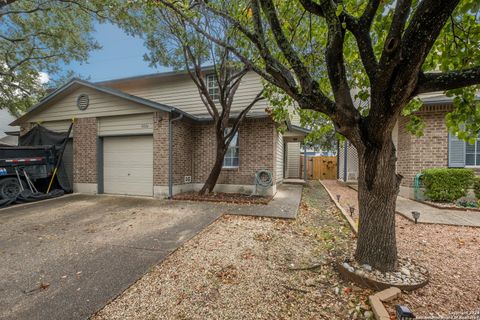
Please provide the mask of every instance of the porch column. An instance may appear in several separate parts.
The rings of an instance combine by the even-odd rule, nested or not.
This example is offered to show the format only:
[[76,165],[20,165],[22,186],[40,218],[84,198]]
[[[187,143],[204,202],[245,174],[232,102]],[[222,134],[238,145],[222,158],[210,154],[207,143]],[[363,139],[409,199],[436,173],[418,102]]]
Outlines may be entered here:
[[307,145],[303,144],[304,154],[303,152],[304,160],[303,158],[304,162],[304,166],[303,164],[304,172],[304,180],[306,183],[307,179],[307,159],[306,150],[306,146]]

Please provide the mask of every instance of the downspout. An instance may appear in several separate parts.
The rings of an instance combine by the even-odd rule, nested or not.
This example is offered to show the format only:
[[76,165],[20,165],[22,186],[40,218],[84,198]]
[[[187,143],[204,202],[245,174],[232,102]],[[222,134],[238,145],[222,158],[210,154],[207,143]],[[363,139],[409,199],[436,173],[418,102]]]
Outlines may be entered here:
[[337,179],[338,181],[341,177],[340,176],[340,142],[338,138],[337,141]]
[[304,142],[303,147],[304,151],[303,155],[304,165],[304,174],[303,172],[304,178],[305,183],[307,180],[307,158],[306,149],[306,145]]
[[168,150],[169,156],[168,167],[169,165],[168,172],[168,198],[172,200],[173,194],[173,122],[180,120],[183,118],[183,113],[178,116],[174,118],[172,118],[172,113],[170,113],[169,116],[169,125],[168,127],[169,131],[168,136],[169,134],[169,143]]

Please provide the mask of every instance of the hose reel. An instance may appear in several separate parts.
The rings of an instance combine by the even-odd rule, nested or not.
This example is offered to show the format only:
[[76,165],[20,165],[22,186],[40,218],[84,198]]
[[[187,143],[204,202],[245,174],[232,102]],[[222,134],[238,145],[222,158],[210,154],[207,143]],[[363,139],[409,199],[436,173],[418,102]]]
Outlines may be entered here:
[[271,172],[267,170],[260,170],[255,173],[254,183],[255,187],[255,188],[252,194],[253,195],[257,195],[258,191],[259,187],[262,193],[266,191],[267,189],[273,185],[273,176]]

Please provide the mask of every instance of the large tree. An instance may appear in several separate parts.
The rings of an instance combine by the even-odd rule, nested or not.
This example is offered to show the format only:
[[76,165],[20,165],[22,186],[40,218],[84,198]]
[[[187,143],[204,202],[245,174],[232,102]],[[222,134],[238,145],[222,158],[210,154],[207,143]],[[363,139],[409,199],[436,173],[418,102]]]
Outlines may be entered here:
[[[154,6],[150,7],[141,6],[132,9],[136,12],[141,12],[137,16],[140,28],[138,32],[146,37],[146,44],[150,52],[146,57],[154,67],[158,65],[172,67],[177,70],[186,70],[198,90],[199,95],[205,107],[205,113],[209,115],[213,123],[215,135],[215,160],[208,176],[199,194],[207,194],[213,191],[224,164],[224,158],[231,144],[236,142],[238,130],[250,111],[258,101],[263,100],[262,89],[245,105],[239,106],[235,99],[237,91],[245,75],[250,71],[250,67],[241,62],[228,48],[217,44],[200,33],[196,32],[182,17],[170,14],[170,10]],[[211,19],[210,15],[205,15],[193,20],[197,24],[204,24],[209,32],[224,43],[229,43],[236,31],[227,23],[222,23]]]
[[118,16],[128,20],[128,15],[121,16],[121,7],[115,6],[116,1],[99,0],[95,1],[71,0],[0,0],[0,109],[8,109],[12,114],[17,115],[22,112],[44,95],[47,88],[41,78],[43,74],[52,77],[61,71],[61,66],[74,61],[86,62],[90,51],[99,48],[99,44],[90,36],[94,30],[94,21],[114,21]]
[[[454,111],[448,116],[448,124],[464,138],[476,136],[480,128],[480,106],[472,99],[480,81],[480,51],[478,2],[474,0],[394,0],[388,1],[374,0],[366,1],[302,0],[282,1],[270,0],[228,1],[200,0],[194,1],[160,0],[156,1],[191,23],[195,30],[219,44],[231,49],[239,59],[294,100],[300,108],[319,112],[331,119],[337,132],[345,137],[356,147],[359,157],[359,172],[358,185],[360,220],[355,258],[361,263],[367,263],[381,270],[393,270],[398,262],[395,232],[395,203],[402,177],[396,173],[396,153],[391,133],[401,113],[409,113],[421,105],[414,99],[418,94],[445,90],[451,95],[457,95]],[[225,43],[194,20],[204,14],[214,14],[221,22],[227,22],[241,33],[234,44]],[[360,107],[354,102],[359,99],[369,101],[366,107]]]

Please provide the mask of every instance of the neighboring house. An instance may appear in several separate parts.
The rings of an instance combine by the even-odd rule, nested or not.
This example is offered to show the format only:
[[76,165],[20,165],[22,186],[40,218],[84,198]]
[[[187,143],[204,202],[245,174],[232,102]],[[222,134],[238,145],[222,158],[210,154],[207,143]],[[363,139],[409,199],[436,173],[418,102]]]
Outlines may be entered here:
[[18,127],[13,127],[9,125],[11,122],[15,120],[15,117],[11,115],[9,111],[7,110],[2,109],[1,111],[0,109],[0,146],[13,146],[17,145],[17,136],[7,135],[7,131],[9,134],[10,132],[18,130]]
[[[74,190],[78,192],[138,195],[163,197],[182,192],[199,190],[208,176],[215,159],[215,141],[213,124],[193,82],[186,72],[170,72],[95,83],[74,79],[51,93],[12,124],[21,126],[21,135],[37,123],[53,131],[66,132],[73,117],[74,121],[72,139],[65,154],[68,169],[73,177]],[[289,123],[289,130],[282,135],[277,132],[275,123],[265,111],[268,101],[261,101],[254,106],[239,129],[238,136],[231,145],[215,191],[252,193],[255,173],[263,168],[272,172],[274,184],[269,193],[275,193],[277,184],[283,181],[285,171],[290,171],[286,165],[285,152],[295,154],[299,160],[299,146],[307,131]],[[242,80],[232,107],[232,116],[236,116],[241,109],[249,103],[262,88],[261,80],[255,73],[248,73]],[[215,91],[216,81],[209,81],[211,92]],[[291,142],[295,144],[294,148],[289,147]],[[207,68],[204,76],[209,77]]]
[[[423,107],[416,113],[425,123],[424,135],[420,137],[408,133],[406,129],[409,119],[403,116],[399,119],[393,131],[392,138],[397,150],[397,172],[403,176],[400,188],[400,195],[414,199],[415,176],[425,169],[442,167],[459,168],[471,168],[475,170],[476,174],[480,176],[480,137],[475,144],[469,144],[450,134],[445,122],[445,115],[452,110],[452,99],[441,93],[437,92],[418,96],[423,103]],[[343,181],[355,183],[358,176],[358,159],[356,149],[347,141],[338,148],[338,178]]]

